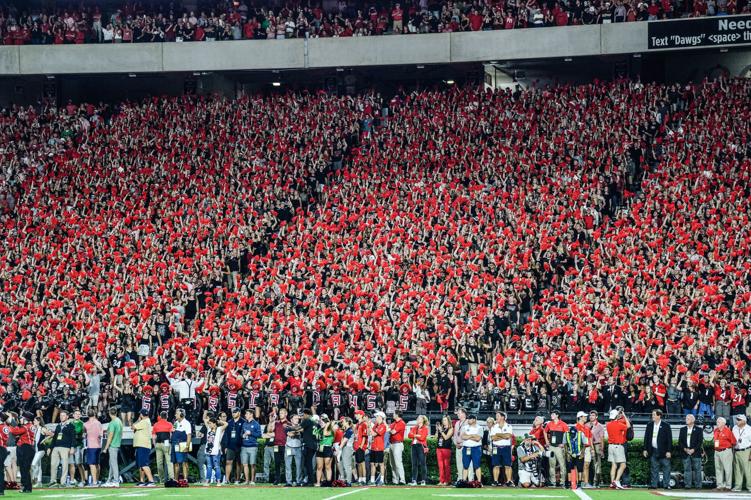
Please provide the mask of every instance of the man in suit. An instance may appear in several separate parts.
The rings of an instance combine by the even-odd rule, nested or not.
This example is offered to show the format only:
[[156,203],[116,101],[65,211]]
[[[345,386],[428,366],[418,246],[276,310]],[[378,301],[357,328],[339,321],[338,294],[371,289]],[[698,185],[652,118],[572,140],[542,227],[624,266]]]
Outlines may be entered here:
[[644,457],[650,457],[651,479],[651,488],[657,488],[659,480],[659,473],[661,470],[663,474],[662,481],[662,488],[669,489],[670,471],[670,463],[672,443],[672,435],[670,426],[666,422],[662,421],[663,412],[657,409],[652,412],[652,421],[646,427],[644,442]]
[[702,467],[703,441],[702,430],[695,426],[695,417],[691,413],[685,416],[686,425],[681,428],[679,434],[679,447],[683,451],[684,477],[685,488],[689,489],[692,488],[702,489]]

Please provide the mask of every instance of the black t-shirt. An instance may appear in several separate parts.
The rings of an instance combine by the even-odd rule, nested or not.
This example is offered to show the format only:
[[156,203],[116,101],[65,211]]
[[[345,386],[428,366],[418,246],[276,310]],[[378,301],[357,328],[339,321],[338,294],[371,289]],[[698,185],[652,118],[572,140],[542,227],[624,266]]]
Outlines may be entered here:
[[317,427],[316,426],[312,419],[308,418],[302,420],[301,425],[303,431],[302,434],[302,440],[304,445],[309,448],[317,448],[317,440],[313,430]]

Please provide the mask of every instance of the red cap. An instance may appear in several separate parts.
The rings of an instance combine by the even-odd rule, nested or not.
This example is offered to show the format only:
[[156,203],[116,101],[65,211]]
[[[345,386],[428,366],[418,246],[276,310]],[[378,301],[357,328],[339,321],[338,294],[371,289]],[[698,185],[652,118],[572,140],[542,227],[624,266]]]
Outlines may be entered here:
[[364,416],[365,414],[366,413],[362,410],[356,410],[354,413],[355,416]]
[[164,382],[160,384],[160,387],[163,389],[168,389],[170,388],[170,384],[166,383],[168,382]]

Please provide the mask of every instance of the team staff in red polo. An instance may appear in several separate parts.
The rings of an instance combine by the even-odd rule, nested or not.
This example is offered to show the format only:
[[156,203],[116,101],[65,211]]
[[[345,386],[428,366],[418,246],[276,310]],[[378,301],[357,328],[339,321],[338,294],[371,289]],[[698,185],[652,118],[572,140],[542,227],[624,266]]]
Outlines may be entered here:
[[355,459],[358,475],[358,482],[361,484],[365,484],[365,452],[368,448],[368,421],[364,411],[360,410],[355,411],[355,415],[357,422],[355,429],[355,439],[354,443]]
[[375,421],[371,427],[370,434],[371,438],[370,451],[371,477],[371,484],[376,485],[382,485],[385,477],[384,459],[385,435],[387,431],[387,427],[384,421],[386,415],[378,411],[375,415]]
[[716,477],[717,489],[730,491],[732,486],[733,460],[733,448],[737,441],[731,429],[726,426],[726,419],[722,417],[718,417],[716,423],[716,427],[714,431],[714,456]]
[[21,415],[21,426],[14,427],[10,427],[10,432],[16,437],[17,455],[21,475],[22,493],[32,493],[31,466],[35,453],[34,440],[35,442],[36,429],[33,422],[35,416],[27,411]]
[[622,408],[618,407],[617,409],[612,409],[609,415],[610,420],[606,426],[606,430],[608,437],[608,459],[611,463],[611,488],[622,489],[626,488],[620,484],[620,480],[626,467],[626,454],[625,445],[627,441],[627,433],[631,425]]
[[399,411],[394,412],[394,421],[389,425],[390,441],[390,449],[389,458],[392,474],[392,484],[406,484],[403,462],[404,436],[406,426]]

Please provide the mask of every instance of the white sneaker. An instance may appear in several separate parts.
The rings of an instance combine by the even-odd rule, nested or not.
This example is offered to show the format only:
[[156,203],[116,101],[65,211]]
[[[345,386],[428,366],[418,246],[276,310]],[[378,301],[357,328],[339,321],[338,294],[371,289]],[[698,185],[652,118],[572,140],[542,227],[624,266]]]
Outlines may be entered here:
[[257,484],[253,481],[252,481],[248,484],[251,486],[255,486]]
[[620,489],[621,490],[626,489],[621,485],[620,481],[615,481],[615,483],[616,489]]

